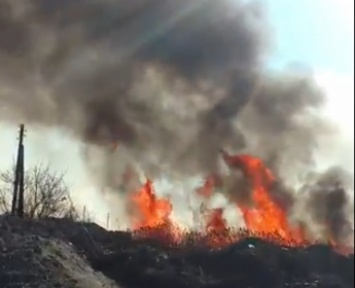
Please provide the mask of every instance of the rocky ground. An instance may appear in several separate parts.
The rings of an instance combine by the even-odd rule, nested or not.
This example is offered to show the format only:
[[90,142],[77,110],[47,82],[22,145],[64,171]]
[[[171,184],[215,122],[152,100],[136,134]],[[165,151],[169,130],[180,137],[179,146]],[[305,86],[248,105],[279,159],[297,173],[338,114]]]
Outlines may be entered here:
[[320,245],[304,248],[292,248],[282,247],[256,239],[246,239],[227,248],[216,250],[189,248],[180,249],[164,248],[155,243],[133,240],[129,233],[107,231],[95,224],[77,223],[64,219],[53,219],[33,220],[19,219],[7,216],[0,216],[0,288],[20,287],[69,288],[79,287],[86,288],[109,287],[144,288],[235,288],[282,288],[286,287],[295,288],[349,288],[354,287],[354,254],[348,256],[340,255],[325,245]]

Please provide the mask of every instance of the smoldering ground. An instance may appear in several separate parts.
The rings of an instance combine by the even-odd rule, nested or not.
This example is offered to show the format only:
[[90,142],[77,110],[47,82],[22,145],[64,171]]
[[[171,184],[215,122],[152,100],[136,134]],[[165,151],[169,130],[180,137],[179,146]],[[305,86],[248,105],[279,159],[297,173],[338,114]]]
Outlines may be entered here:
[[[130,1],[92,0],[64,1],[50,0],[0,0],[0,120],[10,122],[22,121],[66,130],[88,145],[83,156],[94,176],[106,186],[116,190],[127,163],[137,163],[147,175],[155,175],[164,170],[180,176],[203,175],[217,170],[221,146],[237,152],[243,151],[262,157],[277,173],[296,167],[310,167],[320,137],[334,133],[332,127],[314,113],[324,103],[324,98],[310,77],[290,74],[276,77],[269,76],[264,67],[270,47],[268,31],[262,7],[250,1],[178,0],[140,0]],[[118,146],[114,153],[111,148],[116,142]]]

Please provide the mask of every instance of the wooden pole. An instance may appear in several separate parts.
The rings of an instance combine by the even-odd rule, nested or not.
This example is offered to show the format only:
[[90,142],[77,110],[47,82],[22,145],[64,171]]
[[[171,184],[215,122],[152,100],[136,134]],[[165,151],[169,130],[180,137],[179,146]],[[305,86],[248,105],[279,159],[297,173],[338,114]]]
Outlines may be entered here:
[[24,218],[24,148],[23,143],[20,147],[20,151],[19,158],[20,158],[19,165],[19,185],[18,204],[18,208],[17,215],[22,218],[23,216]]
[[21,214],[23,215],[23,211],[24,183],[24,148],[23,144],[24,132],[24,124],[20,125],[19,137],[18,150],[17,155],[17,159],[14,174],[15,172],[14,179],[14,186],[12,203],[11,212],[12,215]]

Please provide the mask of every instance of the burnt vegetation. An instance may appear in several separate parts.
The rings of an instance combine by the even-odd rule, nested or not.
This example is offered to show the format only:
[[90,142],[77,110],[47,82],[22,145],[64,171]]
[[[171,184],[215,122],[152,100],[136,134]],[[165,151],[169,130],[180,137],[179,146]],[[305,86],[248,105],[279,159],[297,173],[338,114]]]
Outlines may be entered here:
[[[93,269],[102,273],[122,287],[133,288],[153,287],[162,288],[168,287],[177,288],[227,288],[234,287],[247,288],[278,287],[305,288],[309,287],[326,288],[347,288],[354,287],[354,254],[343,255],[336,252],[328,245],[320,244],[294,248],[275,244],[269,241],[254,237],[245,238],[235,243],[220,249],[210,249],[200,243],[198,235],[191,237],[191,242],[186,245],[174,246],[166,245],[160,241],[136,238],[133,233],[118,231],[107,231],[96,224],[77,222],[67,219],[60,219],[50,218],[39,220],[21,219],[1,216],[0,221],[1,231],[6,227],[15,235],[36,235],[36,239],[54,239],[71,243],[77,254],[86,259]],[[5,270],[0,272],[0,279],[4,279]],[[16,287],[5,285],[10,283],[1,282],[7,287]],[[77,287],[73,285],[64,287]]]
[[196,249],[189,249],[167,250],[155,245],[142,242],[133,246],[121,246],[119,250],[98,260],[93,260],[93,265],[109,277],[129,287],[202,287],[220,288],[235,287],[295,287],[353,287],[353,256],[339,256],[326,245],[310,246],[306,248],[293,248],[279,246],[258,238],[247,238],[226,248],[214,250],[204,248]]

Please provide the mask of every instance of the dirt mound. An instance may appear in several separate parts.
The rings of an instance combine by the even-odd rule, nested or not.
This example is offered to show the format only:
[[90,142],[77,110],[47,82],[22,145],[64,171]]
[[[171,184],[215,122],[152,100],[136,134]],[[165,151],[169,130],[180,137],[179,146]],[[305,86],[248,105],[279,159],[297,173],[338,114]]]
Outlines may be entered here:
[[[85,288],[118,287],[114,282],[108,279],[100,273],[94,271],[91,267],[84,254],[80,253],[73,244],[64,237],[64,231],[57,230],[54,226],[56,222],[44,220],[45,221],[33,221],[7,217],[0,217],[0,287],[3,288],[49,288],[53,287],[64,288]],[[75,224],[67,230],[75,229]],[[51,233],[55,231],[58,233]]]
[[3,216],[0,220],[0,283],[5,287],[89,287],[115,287],[142,288],[150,287],[159,288],[233,288],[271,288],[285,287],[296,288],[354,288],[354,255],[340,255],[325,245],[317,245],[304,248],[292,248],[279,246],[256,238],[249,238],[223,249],[213,250],[205,248],[188,247],[180,248],[167,248],[154,241],[133,239],[131,234],[124,232],[110,232],[94,224],[78,223],[63,219],[26,220]]

